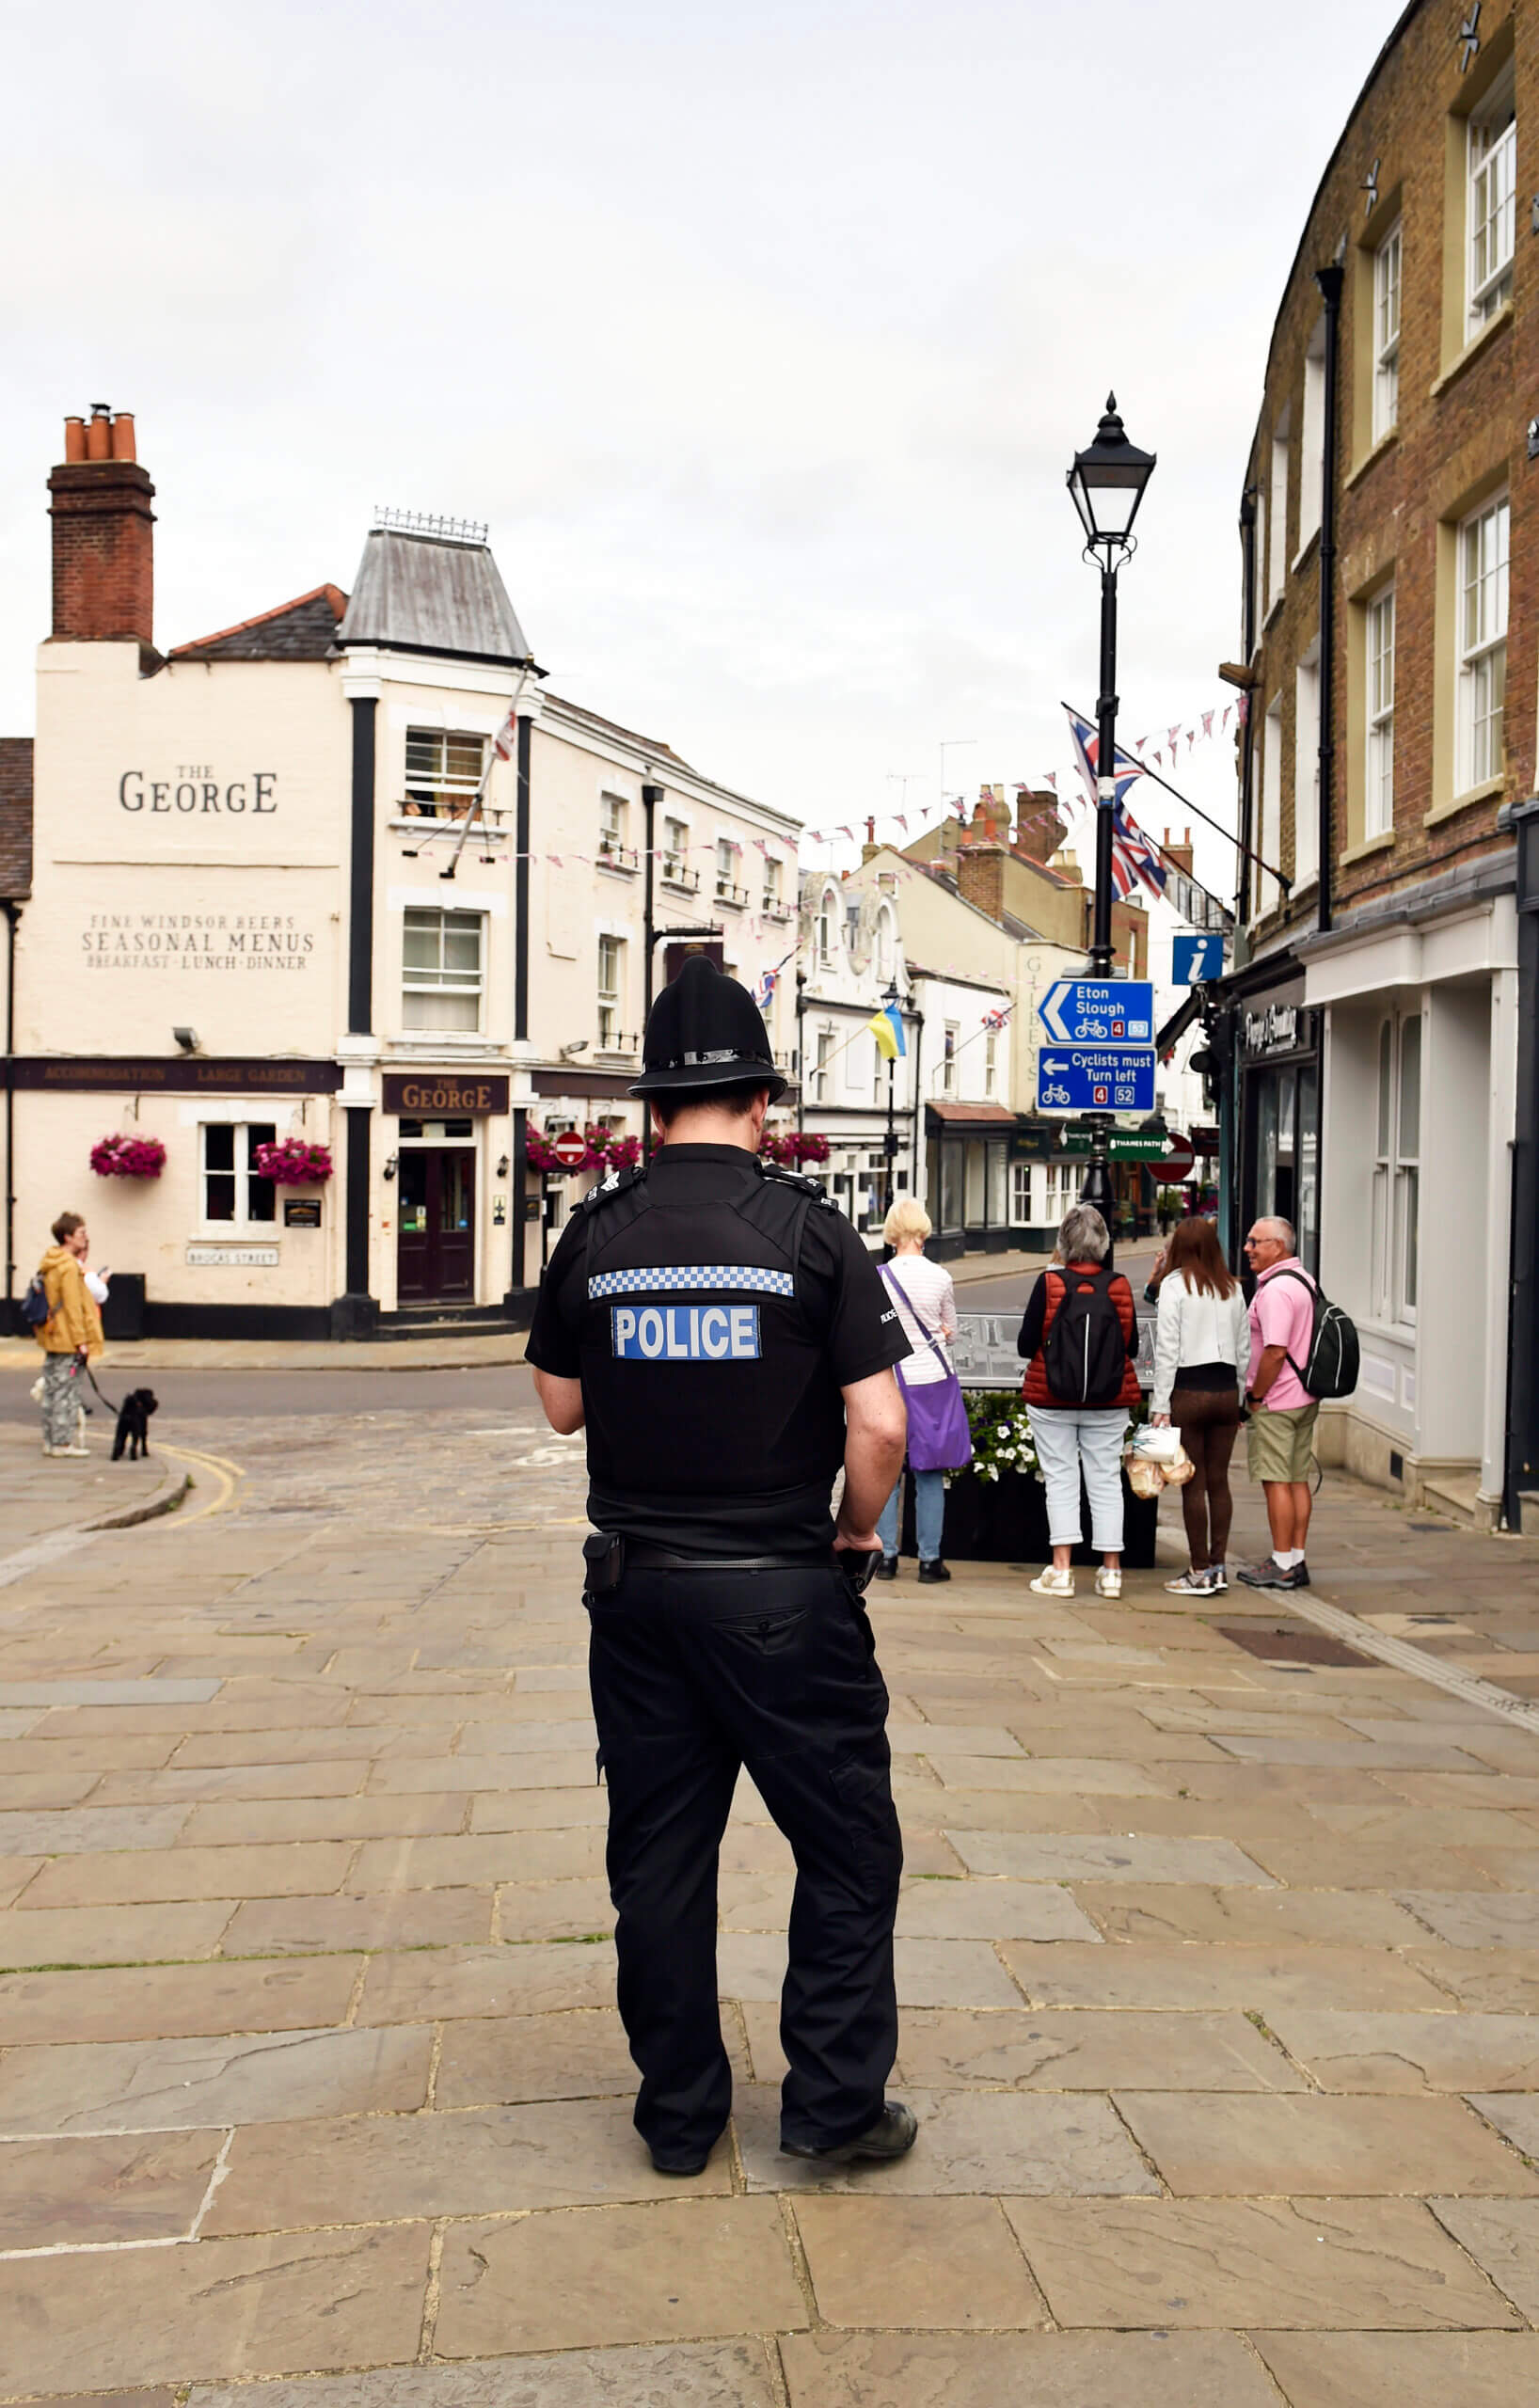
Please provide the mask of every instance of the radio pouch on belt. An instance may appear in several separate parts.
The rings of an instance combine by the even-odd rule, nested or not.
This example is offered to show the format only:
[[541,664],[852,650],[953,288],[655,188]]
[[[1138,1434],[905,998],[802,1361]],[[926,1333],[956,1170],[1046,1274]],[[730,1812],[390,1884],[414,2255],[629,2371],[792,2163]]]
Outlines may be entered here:
[[620,1587],[624,1570],[625,1543],[622,1535],[592,1531],[584,1540],[582,1549],[585,1566],[584,1597],[589,1598],[611,1594]]

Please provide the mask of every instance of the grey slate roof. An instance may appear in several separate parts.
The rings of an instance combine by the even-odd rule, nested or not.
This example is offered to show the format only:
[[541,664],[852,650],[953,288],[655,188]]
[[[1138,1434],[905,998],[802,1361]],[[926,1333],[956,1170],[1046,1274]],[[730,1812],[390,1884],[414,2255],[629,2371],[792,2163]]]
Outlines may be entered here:
[[376,530],[368,535],[348,609],[336,639],[342,647],[369,644],[453,657],[518,664],[532,662],[532,656],[489,547],[389,530]]
[[0,895],[15,901],[26,897],[31,892],[32,857],[34,740],[30,737],[0,738]]
[[172,661],[220,659],[270,660],[325,659],[335,650],[339,624],[347,607],[347,595],[332,584],[324,584],[291,601],[207,638],[174,647],[168,656]]

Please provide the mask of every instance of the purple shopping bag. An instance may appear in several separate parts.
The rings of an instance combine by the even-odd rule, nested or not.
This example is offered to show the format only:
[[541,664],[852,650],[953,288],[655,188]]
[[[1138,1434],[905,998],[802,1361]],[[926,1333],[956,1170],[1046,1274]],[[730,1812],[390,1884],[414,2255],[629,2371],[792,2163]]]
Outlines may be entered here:
[[[901,1363],[896,1368],[908,1409],[907,1462],[912,1470],[959,1470],[971,1463],[974,1450],[960,1384],[933,1336],[926,1332],[927,1340],[940,1364],[944,1376],[940,1381],[912,1386],[904,1380]],[[902,1291],[884,1265],[881,1274],[895,1295]],[[901,1299],[916,1322],[920,1317],[905,1293]]]

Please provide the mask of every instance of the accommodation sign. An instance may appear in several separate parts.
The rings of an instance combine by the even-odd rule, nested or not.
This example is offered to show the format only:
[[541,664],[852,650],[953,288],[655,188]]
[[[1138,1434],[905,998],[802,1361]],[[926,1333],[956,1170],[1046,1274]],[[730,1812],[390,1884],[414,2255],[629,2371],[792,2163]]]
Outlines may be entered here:
[[413,1117],[457,1117],[504,1115],[509,1109],[510,1084],[507,1075],[484,1077],[452,1073],[423,1072],[404,1074],[385,1073],[382,1083],[382,1106],[386,1114]]

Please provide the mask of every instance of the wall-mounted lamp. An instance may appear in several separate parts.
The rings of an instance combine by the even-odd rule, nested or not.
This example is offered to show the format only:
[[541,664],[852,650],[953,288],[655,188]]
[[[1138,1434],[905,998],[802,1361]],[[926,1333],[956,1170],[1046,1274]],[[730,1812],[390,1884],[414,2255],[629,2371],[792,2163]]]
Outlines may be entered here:
[[510,1158],[504,1153],[500,1158],[496,1167],[496,1177],[500,1180],[508,1177],[511,1168]]
[[186,1054],[192,1054],[199,1051],[199,1040],[197,1031],[190,1026],[173,1026],[173,1038],[180,1049]]
[[382,1167],[382,1177],[386,1182],[393,1181],[396,1176],[399,1155],[392,1152],[385,1161]]
[[559,1048],[559,1058],[563,1061],[570,1061],[582,1052],[588,1050],[589,1039],[578,1039],[563,1045]]

